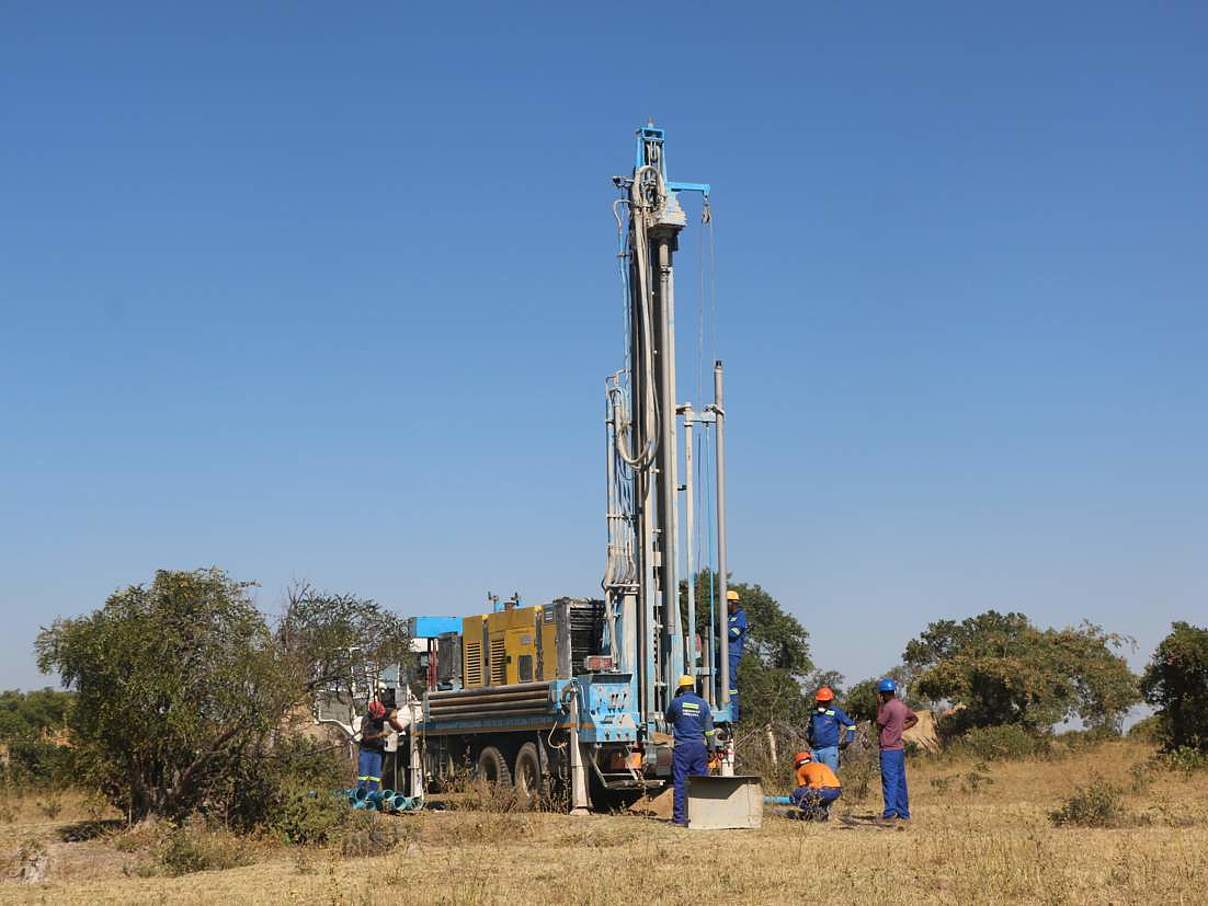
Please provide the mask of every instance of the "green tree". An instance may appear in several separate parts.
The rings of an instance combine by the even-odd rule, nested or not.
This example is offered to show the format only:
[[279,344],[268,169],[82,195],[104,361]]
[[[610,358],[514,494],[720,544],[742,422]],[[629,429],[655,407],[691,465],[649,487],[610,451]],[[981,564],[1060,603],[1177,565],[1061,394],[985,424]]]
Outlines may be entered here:
[[1035,732],[1047,730],[1057,723],[1077,717],[1092,727],[1117,727],[1125,711],[1139,700],[1136,679],[1117,650],[1131,641],[1087,622],[1076,628],[1038,629],[1021,613],[1002,614],[992,610],[960,622],[944,620],[931,623],[919,637],[909,643],[904,654],[905,666],[917,674],[913,685],[918,693],[931,700],[943,700],[964,705],[957,718],[961,728],[1017,724]]
[[[150,814],[178,817],[200,808],[246,825],[264,821],[277,784],[283,782],[281,752],[290,751],[290,771],[299,771],[304,760],[321,754],[311,746],[293,742],[293,720],[315,687],[349,664],[347,627],[389,626],[376,604],[340,596],[310,595],[284,615],[275,633],[249,597],[250,583],[235,581],[218,568],[193,571],[158,571],[149,586],[134,585],[113,593],[102,608],[79,618],[61,619],[41,631],[34,646],[43,672],[58,671],[64,685],[76,693],[77,703],[70,716],[73,741],[90,780],[134,821]],[[376,655],[372,637],[361,646]]]
[[[778,601],[757,583],[730,582],[727,587],[739,592],[750,626],[745,656],[739,667],[739,687],[741,691],[741,718],[743,722],[766,723],[782,721],[796,724],[803,721],[812,701],[802,690],[814,667],[810,655],[809,634],[797,618],[786,612]],[[697,575],[695,589],[698,632],[707,640],[710,603],[718,607],[719,584],[715,576],[706,570]],[[686,600],[686,584],[681,582],[681,604]]]
[[305,582],[290,588],[284,610],[276,627],[275,638],[280,651],[294,673],[294,682],[299,688],[334,687],[356,680],[363,689],[387,666],[407,662],[412,658],[405,621],[372,600],[349,594],[320,592]]
[[1141,686],[1145,699],[1157,709],[1158,737],[1168,750],[1187,747],[1203,751],[1208,750],[1208,629],[1180,621],[1172,624],[1172,631],[1158,646],[1143,674]]
[[836,699],[841,701],[844,697],[845,681],[844,675],[838,671],[815,669],[804,683],[807,695],[815,694],[818,689],[824,686],[829,687],[835,695]]
[[74,696],[67,692],[47,688],[28,692],[11,690],[0,693],[0,742],[7,748],[8,754],[6,773],[21,778],[29,778],[61,783],[70,778],[70,750],[60,745],[55,738],[66,728],[71,710],[74,704]]
[[912,670],[904,665],[898,665],[876,676],[860,682],[851,687],[841,699],[843,707],[852,718],[861,721],[875,719],[879,704],[877,688],[880,680],[887,677],[894,680],[898,685],[898,696],[910,707],[916,709],[931,707],[932,703],[916,694]]

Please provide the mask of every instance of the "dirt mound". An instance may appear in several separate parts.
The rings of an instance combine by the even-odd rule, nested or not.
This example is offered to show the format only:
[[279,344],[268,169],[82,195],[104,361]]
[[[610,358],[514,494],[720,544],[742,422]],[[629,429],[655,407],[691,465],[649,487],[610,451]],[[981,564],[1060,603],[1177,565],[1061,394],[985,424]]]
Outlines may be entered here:
[[673,817],[674,801],[674,789],[669,785],[653,797],[644,797],[631,805],[628,810],[632,813],[669,820]]
[[936,718],[931,710],[919,710],[915,712],[918,718],[918,724],[903,733],[903,740],[908,743],[914,743],[924,750],[930,752],[939,752],[940,746],[936,726]]

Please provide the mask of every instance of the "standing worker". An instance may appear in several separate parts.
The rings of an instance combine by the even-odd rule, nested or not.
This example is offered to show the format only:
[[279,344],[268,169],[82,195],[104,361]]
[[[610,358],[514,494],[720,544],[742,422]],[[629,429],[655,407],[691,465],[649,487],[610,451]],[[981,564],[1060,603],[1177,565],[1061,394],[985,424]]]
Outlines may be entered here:
[[829,807],[842,793],[841,784],[834,772],[829,766],[814,759],[809,752],[796,753],[794,759],[795,777],[797,785],[789,799],[802,809],[802,819],[809,820],[825,821],[829,820]]
[[742,658],[749,629],[746,614],[740,603],[740,596],[737,590],[731,589],[727,591],[728,621],[728,644],[729,690],[732,720],[737,723],[740,715],[738,673],[739,667]]
[[716,754],[715,733],[710,706],[695,691],[695,681],[692,676],[685,675],[680,678],[675,697],[665,713],[665,719],[672,728],[674,743],[673,749],[672,774],[674,789],[674,824],[681,826],[687,826],[686,801],[686,786],[689,775],[703,775],[708,773],[708,761]]
[[883,678],[878,685],[879,704],[876,721],[879,732],[880,762],[884,804],[883,821],[910,821],[904,754],[903,732],[913,727],[919,721],[915,713],[896,696],[897,687],[893,679]]
[[381,701],[375,698],[369,702],[366,714],[362,717],[360,728],[358,767],[358,788],[373,792],[380,788],[386,737],[391,733],[386,727],[387,710]]
[[839,769],[839,752],[841,747],[845,748],[854,740],[856,727],[854,723],[845,712],[834,703],[834,693],[830,687],[823,686],[816,693],[816,707],[810,717],[807,729],[807,738],[815,759],[835,771]]

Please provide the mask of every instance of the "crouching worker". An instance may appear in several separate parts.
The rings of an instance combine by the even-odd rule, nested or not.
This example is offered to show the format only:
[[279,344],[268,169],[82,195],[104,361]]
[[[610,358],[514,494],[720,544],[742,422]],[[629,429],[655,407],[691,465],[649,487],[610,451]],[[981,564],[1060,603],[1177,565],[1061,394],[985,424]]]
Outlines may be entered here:
[[797,786],[790,797],[791,801],[802,809],[801,817],[805,820],[825,821],[829,819],[829,806],[842,795],[841,784],[837,776],[828,765],[815,761],[810,752],[802,752],[795,755],[794,764]]
[[687,825],[686,788],[689,776],[708,774],[708,760],[716,754],[715,732],[709,705],[695,691],[695,680],[687,674],[680,679],[675,697],[665,713],[665,719],[671,727],[674,741],[672,753],[672,773],[674,788],[674,823],[683,827]]
[[380,788],[386,739],[391,731],[386,727],[387,709],[380,701],[374,699],[369,702],[366,714],[362,717],[359,736],[358,787],[373,792]]

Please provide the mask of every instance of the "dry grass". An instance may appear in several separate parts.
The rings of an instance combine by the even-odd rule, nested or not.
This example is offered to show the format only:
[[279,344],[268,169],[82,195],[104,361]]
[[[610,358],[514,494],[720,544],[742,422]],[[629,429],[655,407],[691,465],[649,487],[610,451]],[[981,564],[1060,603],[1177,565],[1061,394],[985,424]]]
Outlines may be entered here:
[[[1208,871],[1208,776],[1163,772],[1147,783],[1145,772],[1134,769],[1151,754],[1137,743],[1117,742],[1061,760],[997,763],[982,769],[970,763],[916,761],[910,765],[914,826],[902,831],[812,825],[770,817],[757,832],[690,832],[643,818],[600,816],[578,819],[548,814],[449,812],[391,818],[407,825],[402,844],[386,856],[346,860],[337,849],[269,850],[255,866],[169,878],[129,878],[105,856],[115,852],[111,839],[57,846],[94,848],[97,868],[76,877],[56,867],[53,850],[47,884],[0,884],[0,901],[63,903],[209,902],[270,903],[274,902],[480,904],[532,902],[544,904],[600,904],[639,900],[692,904],[718,897],[750,903],[788,903],[809,900],[939,903],[1200,903]],[[1047,814],[1094,774],[1126,791],[1124,805],[1137,821],[1111,830],[1053,828]],[[864,802],[845,802],[839,812],[871,813],[878,799],[875,789]],[[973,772],[990,778],[967,789],[958,781],[930,783]],[[9,851],[30,829],[14,836],[0,827]],[[44,821],[47,834],[64,824]]]

